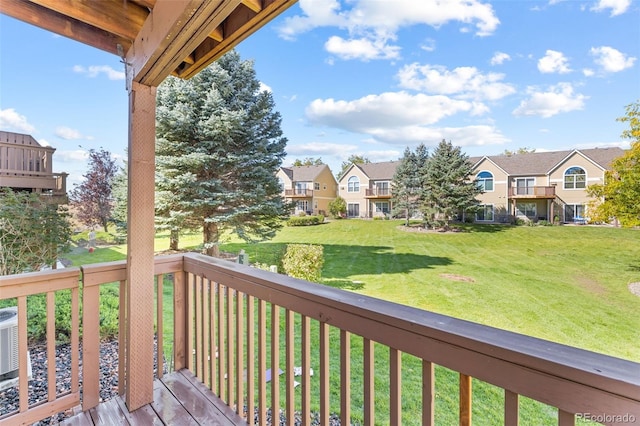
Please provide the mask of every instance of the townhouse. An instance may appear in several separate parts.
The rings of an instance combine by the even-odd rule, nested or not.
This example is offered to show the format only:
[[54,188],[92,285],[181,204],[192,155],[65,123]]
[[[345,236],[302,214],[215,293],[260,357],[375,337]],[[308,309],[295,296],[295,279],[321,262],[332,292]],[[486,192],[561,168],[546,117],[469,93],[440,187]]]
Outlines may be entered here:
[[339,194],[347,202],[347,216],[353,218],[361,217],[368,218],[379,216],[385,216],[391,214],[393,208],[392,199],[391,183],[397,167],[401,161],[386,161],[388,162],[352,164],[342,175],[338,180]]
[[294,202],[295,205],[293,213],[298,215],[301,211],[307,214],[320,214],[327,215],[329,203],[337,197],[337,182],[330,169],[326,164],[320,165],[299,166],[287,167],[281,167],[276,174],[282,189],[282,196],[289,202]]
[[586,188],[590,185],[603,183],[606,170],[610,169],[611,162],[625,152],[619,148],[596,148],[588,149],[516,154],[511,156],[501,155],[469,158],[474,165],[474,177],[485,192],[478,196],[480,208],[475,217],[476,222],[508,222],[514,218],[535,221],[543,220],[561,222],[585,222],[588,215],[587,206],[590,199]]

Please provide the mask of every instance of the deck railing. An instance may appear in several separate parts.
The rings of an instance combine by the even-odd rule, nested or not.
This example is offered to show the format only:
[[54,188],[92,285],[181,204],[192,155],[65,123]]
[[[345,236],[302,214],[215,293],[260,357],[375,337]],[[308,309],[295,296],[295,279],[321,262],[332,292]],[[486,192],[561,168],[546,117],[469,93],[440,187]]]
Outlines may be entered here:
[[[278,424],[281,415],[292,425],[297,412],[304,424],[310,424],[312,412],[317,413],[322,424],[328,424],[330,415],[337,414],[345,425],[355,418],[368,425],[386,423],[441,424],[436,397],[457,399],[459,424],[472,425],[472,416],[481,417],[486,398],[479,398],[476,392],[499,389],[504,405],[501,416],[505,425],[518,425],[525,396],[556,408],[558,425],[573,425],[579,416],[606,424],[622,424],[640,420],[640,364],[469,322],[200,255],[184,254],[156,258],[157,295],[157,330],[166,329],[163,294],[173,295],[172,334],[158,333],[158,359],[168,358],[173,369],[188,368],[208,387],[250,424],[266,424],[270,407],[271,424]],[[43,292],[53,304],[52,292],[67,289],[72,292],[72,353],[79,353],[79,279],[82,272],[83,377],[81,386],[84,410],[98,404],[99,323],[98,309],[100,285],[119,282],[121,299],[126,285],[124,261],[70,269],[0,278],[0,299],[17,297],[20,319],[20,411],[0,421],[0,425],[35,421],[79,403],[77,354],[71,362],[75,383],[68,395],[55,395],[55,374],[49,372],[49,401],[37,407],[27,407],[27,379],[23,361],[27,352],[26,296]],[[442,395],[437,382],[444,374],[458,376],[456,395]],[[403,392],[421,392],[419,407],[403,407]],[[49,357],[54,352],[55,337],[48,324],[47,343]],[[120,348],[124,348],[126,313],[121,309]],[[126,365],[119,363],[122,388]],[[172,348],[172,354],[162,353],[163,346]],[[47,304],[49,322],[54,308]],[[158,375],[162,375],[162,362],[158,362]]]
[[526,187],[510,187],[510,197],[531,198],[555,198],[555,186],[528,186]]

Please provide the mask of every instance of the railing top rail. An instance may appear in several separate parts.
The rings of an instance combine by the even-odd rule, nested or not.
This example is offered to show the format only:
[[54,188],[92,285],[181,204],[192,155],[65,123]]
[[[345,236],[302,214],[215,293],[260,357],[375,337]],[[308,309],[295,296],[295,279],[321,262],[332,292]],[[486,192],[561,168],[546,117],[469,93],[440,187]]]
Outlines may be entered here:
[[[99,285],[116,281],[122,281],[126,279],[126,274],[127,262],[123,260],[87,265],[82,267],[83,277],[83,282],[85,286]],[[173,254],[171,255],[163,255],[155,256],[154,261],[154,274],[160,274],[177,272],[183,270],[183,254]]]
[[4,276],[0,276],[0,299],[5,299],[22,296],[26,296],[44,293],[54,290],[61,290],[78,287],[80,272],[80,268],[75,267],[56,270],[51,270]]
[[[638,363],[552,342],[382,300],[208,257],[190,253],[185,255],[185,270],[318,320],[488,382],[544,402],[558,405],[553,396],[555,391],[551,385],[558,382],[578,386],[581,393],[589,389],[593,398],[605,395],[615,402],[620,399],[637,404],[640,415],[640,364]],[[570,396],[571,402],[564,409],[585,409],[584,394]]]

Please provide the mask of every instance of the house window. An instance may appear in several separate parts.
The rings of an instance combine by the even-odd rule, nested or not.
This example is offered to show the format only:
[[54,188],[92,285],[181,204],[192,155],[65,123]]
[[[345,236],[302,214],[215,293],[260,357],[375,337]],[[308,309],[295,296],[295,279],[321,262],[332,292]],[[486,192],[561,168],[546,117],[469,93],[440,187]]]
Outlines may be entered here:
[[483,192],[494,191],[494,181],[493,176],[489,171],[484,171],[477,174],[477,180],[478,186]]
[[585,206],[582,204],[566,204],[564,210],[564,222],[573,222],[577,220],[584,220]]
[[315,182],[314,185],[314,190],[320,190],[320,183]]
[[389,203],[387,202],[375,202],[375,212],[377,213],[381,213],[388,214],[389,212]]
[[307,183],[308,182],[296,182],[295,187],[295,194],[298,195],[306,195]]
[[515,181],[516,187],[516,191],[515,195],[533,195],[534,191],[535,179],[533,178],[516,178]]
[[281,191],[284,191],[285,187],[285,184],[282,178],[278,178],[278,181]]
[[494,206],[491,204],[486,204],[484,205],[480,205],[478,206],[479,208],[476,213],[476,221],[482,221],[493,222],[494,220]]
[[358,177],[354,176],[351,176],[348,180],[348,192],[359,192],[359,187],[360,183]]
[[308,212],[309,210],[309,205],[308,200],[299,200],[297,201],[296,210],[299,212]]
[[531,219],[535,219],[537,215],[536,212],[536,203],[530,203],[524,202],[522,203],[516,203],[516,215],[519,216],[525,216]]
[[359,217],[359,204],[355,203],[348,203],[347,208],[347,216],[350,217]]
[[375,184],[376,190],[376,195],[381,196],[386,196],[390,194],[389,189],[389,182],[378,182]]
[[572,167],[565,171],[564,178],[564,189],[584,189],[586,185],[586,174],[585,170],[580,167]]

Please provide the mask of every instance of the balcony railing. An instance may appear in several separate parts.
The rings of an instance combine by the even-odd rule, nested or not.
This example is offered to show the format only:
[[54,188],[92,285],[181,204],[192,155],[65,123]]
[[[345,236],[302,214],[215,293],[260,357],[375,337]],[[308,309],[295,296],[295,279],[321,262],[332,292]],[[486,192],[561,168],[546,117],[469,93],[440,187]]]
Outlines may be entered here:
[[285,192],[285,196],[294,198],[296,197],[305,198],[309,198],[313,197],[313,190],[309,189],[286,189]]
[[[574,425],[578,412],[609,425],[640,420],[640,364],[485,326],[221,260],[195,254],[156,257],[158,315],[155,329],[163,330],[163,294],[173,294],[173,335],[158,334],[158,359],[162,358],[163,339],[171,339],[173,369],[187,368],[233,410],[253,425],[256,411],[258,424],[267,425],[267,411],[272,406],[270,424],[278,424],[281,413],[293,425],[294,412],[300,412],[304,424],[310,424],[312,406],[318,409],[321,424],[329,424],[330,413],[337,413],[343,425],[349,424],[356,412],[367,425],[386,423],[398,426],[402,421],[427,425],[439,424],[436,407],[437,365],[458,376],[458,414],[461,425],[470,425],[483,407],[474,407],[474,386],[484,386],[483,381],[501,389],[504,401],[504,425],[518,425],[523,396],[557,408],[558,425]],[[103,285],[114,282],[119,284],[121,299],[126,285],[124,261],[0,278],[0,298],[16,298],[19,312],[20,411],[0,419],[0,425],[30,423],[79,404],[81,385],[84,410],[99,404],[99,289]],[[54,292],[71,290],[72,312],[72,380],[70,393],[57,394],[53,369],[49,370],[48,401],[38,406],[28,406],[28,381],[26,369],[28,295],[47,294],[47,345],[49,357],[55,357]],[[420,414],[407,419],[402,394],[405,385],[417,381],[421,394]],[[79,384],[78,365],[80,324],[82,328],[83,378]],[[119,347],[124,351],[126,337],[122,320]],[[362,358],[358,368],[351,368],[355,355]],[[80,322],[79,298],[84,306]],[[484,404],[485,397],[478,397],[475,404]],[[121,362],[119,372],[121,380],[125,371]],[[387,406],[383,419],[379,405]],[[126,318],[121,302],[120,318]],[[353,383],[361,383],[361,389],[353,389]]]
[[392,194],[391,193],[391,189],[389,188],[369,188],[371,189],[366,189],[365,196],[365,197],[370,198],[390,198]]
[[555,186],[531,186],[527,187],[510,187],[510,197],[515,198],[555,198]]

